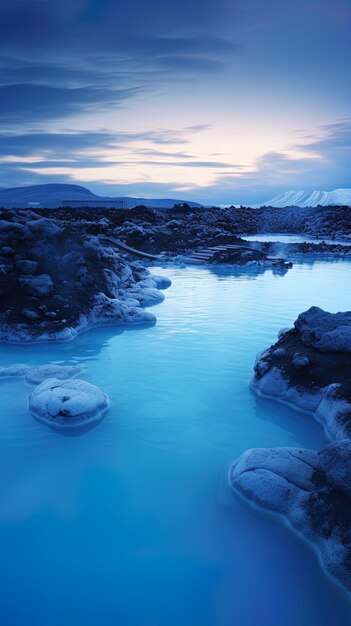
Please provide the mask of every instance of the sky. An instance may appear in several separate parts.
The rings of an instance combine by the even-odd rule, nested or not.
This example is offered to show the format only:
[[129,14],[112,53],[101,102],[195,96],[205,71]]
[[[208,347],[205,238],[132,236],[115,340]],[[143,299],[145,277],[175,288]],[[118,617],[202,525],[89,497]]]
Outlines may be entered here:
[[325,190],[351,186],[351,0],[0,0],[0,188],[56,182],[82,184],[98,194],[182,198],[209,204],[261,203],[288,189]]

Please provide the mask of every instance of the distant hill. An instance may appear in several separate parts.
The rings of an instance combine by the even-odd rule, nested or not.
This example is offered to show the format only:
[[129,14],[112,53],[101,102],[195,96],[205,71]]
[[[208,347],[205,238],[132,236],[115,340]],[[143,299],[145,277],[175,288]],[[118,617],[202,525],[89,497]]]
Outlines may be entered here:
[[265,206],[279,207],[296,206],[303,208],[305,207],[328,206],[351,206],[351,189],[344,188],[346,189],[336,189],[330,192],[317,190],[309,192],[291,190],[279,195],[264,203]]
[[189,206],[198,207],[202,205],[192,202],[176,199],[152,199],[129,197],[114,197],[100,196],[93,193],[88,189],[82,186],[67,184],[45,184],[24,187],[4,188],[0,188],[0,207],[9,208],[25,208],[38,206],[48,208],[57,208],[62,205],[79,206],[108,206],[118,208],[132,208],[138,205],[144,205],[151,208],[172,208],[174,204],[186,202]]

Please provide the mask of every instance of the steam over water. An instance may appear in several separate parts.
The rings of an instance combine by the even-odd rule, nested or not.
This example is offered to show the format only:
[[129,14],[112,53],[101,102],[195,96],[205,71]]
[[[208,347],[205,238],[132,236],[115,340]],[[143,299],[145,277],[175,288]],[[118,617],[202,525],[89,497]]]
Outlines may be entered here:
[[201,269],[153,269],[170,277],[173,282],[164,302],[153,309],[159,321],[154,328],[121,332],[111,328],[94,329],[63,345],[0,346],[1,365],[23,362],[32,365],[47,363],[82,364],[85,370],[80,377],[101,387],[110,397],[111,407],[101,425],[79,437],[64,437],[36,422],[27,411],[26,398],[31,388],[19,380],[1,380],[0,450],[0,570],[1,584],[0,623],[6,626],[239,626],[349,626],[351,609],[348,597],[320,568],[316,554],[276,517],[255,509],[229,490],[226,476],[230,463],[248,447],[289,445],[319,449],[327,443],[324,431],[311,417],[253,396],[248,387],[256,353],[274,342],[280,328],[292,325],[298,313],[314,304],[333,312],[351,309],[351,292],[347,289],[351,266],[350,261],[300,263],[284,276]]
[[315,243],[317,244],[323,241],[328,244],[351,245],[351,241],[339,239],[317,238],[303,235],[279,234],[273,234],[265,233],[267,234],[247,235],[242,235],[243,238],[248,241],[270,242],[293,243],[301,243],[305,242],[310,243]]

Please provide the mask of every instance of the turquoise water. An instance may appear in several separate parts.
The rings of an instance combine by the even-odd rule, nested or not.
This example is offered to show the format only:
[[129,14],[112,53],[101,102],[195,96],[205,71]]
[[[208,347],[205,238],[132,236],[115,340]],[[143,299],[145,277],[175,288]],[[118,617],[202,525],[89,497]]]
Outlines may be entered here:
[[0,622],[2,626],[345,626],[351,621],[351,607],[347,594],[322,572],[315,551],[285,526],[280,519],[250,506],[227,488],[227,473],[230,462],[248,447],[294,445],[319,449],[327,442],[322,429],[312,418],[251,394],[248,385],[256,353],[272,343],[281,327],[291,326],[298,313],[315,303],[331,311],[351,309],[351,291],[346,290],[351,264],[345,261],[298,264],[283,277],[267,272],[258,276],[197,268],[153,270],[167,275],[174,281],[163,303],[153,309],[159,320],[153,328],[121,332],[105,327],[82,334],[70,343],[32,347],[0,345],[1,364],[79,363],[85,368],[81,377],[101,387],[111,398],[111,407],[102,423],[81,437],[66,437],[51,431],[28,415],[25,399],[31,388],[20,381],[1,380],[0,459]]
[[242,235],[243,238],[248,241],[272,242],[293,243],[301,243],[305,242],[314,243],[320,243],[323,241],[330,244],[351,245],[351,240],[336,239],[320,238],[316,238],[298,234],[294,235],[282,233],[281,234],[271,233],[265,233],[267,234],[246,235]]

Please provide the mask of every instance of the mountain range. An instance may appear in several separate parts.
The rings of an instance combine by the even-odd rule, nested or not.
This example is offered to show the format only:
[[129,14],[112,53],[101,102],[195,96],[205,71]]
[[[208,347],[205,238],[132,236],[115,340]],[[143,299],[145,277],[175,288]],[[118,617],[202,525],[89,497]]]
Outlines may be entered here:
[[[192,207],[199,207],[203,205],[191,201],[165,198],[161,199],[123,196],[113,197],[96,195],[87,188],[79,185],[67,184],[43,184],[22,187],[0,188],[0,207],[9,208],[23,208],[34,207],[57,208],[63,206],[70,206],[74,207],[81,206],[105,206],[113,208],[132,208],[139,205],[144,205],[151,208],[171,208],[176,204],[185,203]],[[299,207],[334,206],[351,206],[351,189],[344,188],[331,191],[314,190],[314,191],[291,190],[278,195],[266,202],[256,205],[252,205],[254,209],[261,206],[282,207],[295,206]]]
[[[0,207],[9,208],[23,208],[34,207],[57,208],[61,206],[108,206],[118,208],[132,208],[139,205],[144,205],[151,208],[171,208],[177,203],[182,203],[187,201],[174,199],[152,199],[129,197],[114,197],[100,196],[95,194],[85,187],[77,185],[65,184],[45,184],[22,187],[6,188],[0,188]],[[193,202],[187,202],[188,206],[197,207],[202,205]]]
[[345,188],[344,189],[340,188],[332,191],[323,191],[315,190],[310,192],[291,190],[283,193],[264,203],[264,206],[280,207],[297,206],[302,208],[306,207],[327,206],[351,206],[351,189]]

